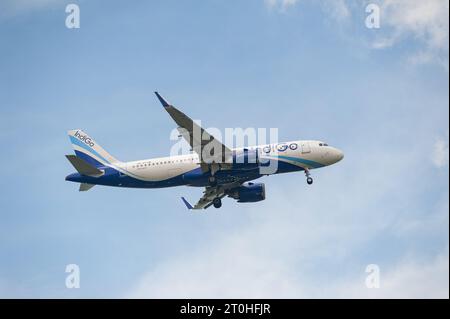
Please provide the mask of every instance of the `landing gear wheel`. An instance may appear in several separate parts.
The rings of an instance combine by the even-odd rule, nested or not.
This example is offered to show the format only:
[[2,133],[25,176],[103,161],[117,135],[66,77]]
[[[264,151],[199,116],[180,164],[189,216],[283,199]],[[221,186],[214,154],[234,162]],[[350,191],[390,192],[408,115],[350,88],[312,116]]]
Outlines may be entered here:
[[213,187],[217,186],[217,180],[215,176],[210,176],[208,179],[208,181],[211,187]]
[[216,208],[220,208],[222,205],[221,199],[219,198],[215,198],[213,201],[213,206]]
[[307,178],[307,184],[309,185],[313,184],[313,178],[310,177],[311,173],[310,175],[310,172],[308,168],[305,168],[305,174]]

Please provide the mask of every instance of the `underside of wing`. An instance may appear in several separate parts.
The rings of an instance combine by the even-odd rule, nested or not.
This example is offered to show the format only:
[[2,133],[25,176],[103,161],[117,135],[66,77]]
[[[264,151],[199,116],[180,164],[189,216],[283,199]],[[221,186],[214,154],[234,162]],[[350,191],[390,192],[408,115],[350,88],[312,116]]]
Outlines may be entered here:
[[186,206],[190,209],[198,210],[201,209],[206,209],[212,205],[215,199],[221,199],[226,196],[228,191],[232,190],[232,189],[240,186],[242,184],[239,182],[235,182],[231,183],[213,187],[206,187],[203,193],[203,195],[194,206],[190,205],[186,200],[187,199],[182,198]]

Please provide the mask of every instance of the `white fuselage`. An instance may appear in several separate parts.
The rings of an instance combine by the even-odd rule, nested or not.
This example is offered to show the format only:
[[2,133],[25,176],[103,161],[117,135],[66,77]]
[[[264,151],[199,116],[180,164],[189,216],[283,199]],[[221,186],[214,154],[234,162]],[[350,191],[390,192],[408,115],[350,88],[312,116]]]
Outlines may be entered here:
[[[297,166],[299,170],[304,169],[308,170],[334,164],[343,158],[343,152],[322,142],[309,140],[305,141],[300,140],[283,143],[269,144],[250,147],[246,149],[253,150],[257,148],[261,159],[268,159]],[[118,167],[135,178],[148,181],[161,181],[169,179],[188,172],[200,167],[199,156],[195,153],[192,154],[155,158],[119,163]],[[275,170],[274,174],[282,172],[284,170]],[[237,148],[233,151],[239,151],[244,148]]]

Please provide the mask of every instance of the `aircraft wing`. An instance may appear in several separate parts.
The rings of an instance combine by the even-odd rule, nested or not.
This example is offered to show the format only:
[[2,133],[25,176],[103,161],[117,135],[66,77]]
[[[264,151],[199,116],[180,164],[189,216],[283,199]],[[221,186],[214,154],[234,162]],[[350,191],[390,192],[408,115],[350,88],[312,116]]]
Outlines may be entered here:
[[206,186],[202,196],[197,203],[193,207],[183,196],[182,199],[187,208],[197,210],[202,209],[206,209],[212,205],[215,198],[219,198],[221,199],[227,195],[227,191],[240,186],[243,183],[239,182],[232,182],[234,183],[225,184],[218,186],[214,187]]
[[157,92],[154,92],[163,106],[178,126],[178,130],[181,136],[188,142],[194,152],[195,151],[199,156],[200,161],[203,170],[209,170],[208,165],[212,163],[224,163],[230,158],[232,151],[197,124],[189,117],[169,103]]

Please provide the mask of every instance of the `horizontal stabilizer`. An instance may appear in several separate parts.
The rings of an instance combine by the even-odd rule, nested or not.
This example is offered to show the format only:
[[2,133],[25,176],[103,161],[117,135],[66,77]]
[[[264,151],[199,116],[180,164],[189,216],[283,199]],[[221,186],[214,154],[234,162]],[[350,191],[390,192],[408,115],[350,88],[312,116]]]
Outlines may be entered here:
[[93,184],[81,183],[79,189],[80,192],[85,191],[87,191],[96,185]]
[[101,176],[105,173],[88,163],[84,160],[80,158],[75,155],[66,155],[67,158],[74,167],[80,174],[93,177],[97,177]]

